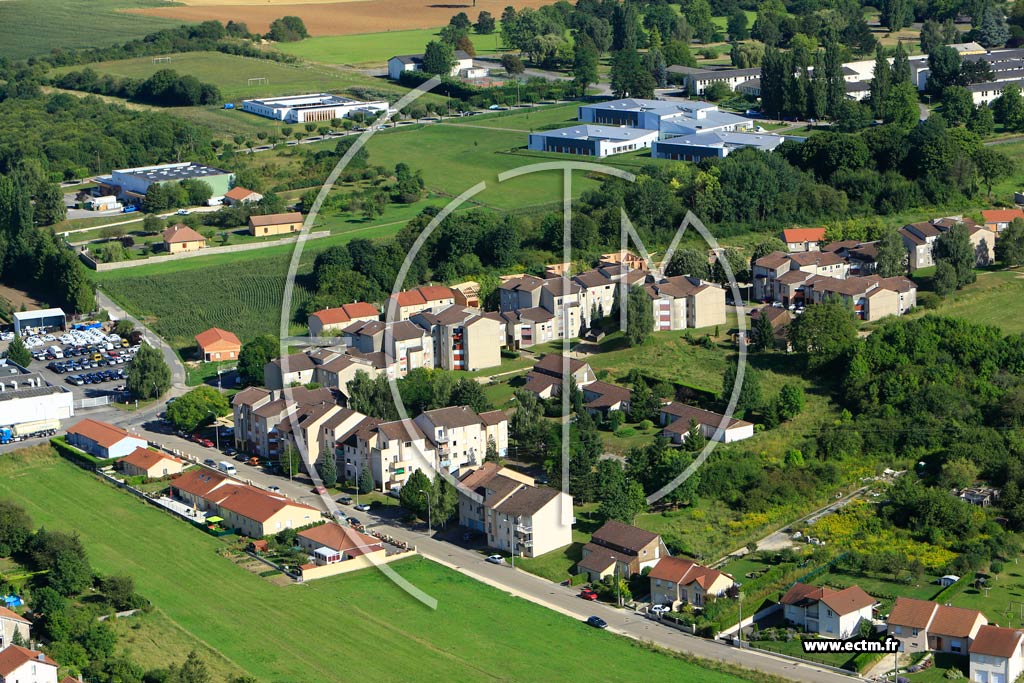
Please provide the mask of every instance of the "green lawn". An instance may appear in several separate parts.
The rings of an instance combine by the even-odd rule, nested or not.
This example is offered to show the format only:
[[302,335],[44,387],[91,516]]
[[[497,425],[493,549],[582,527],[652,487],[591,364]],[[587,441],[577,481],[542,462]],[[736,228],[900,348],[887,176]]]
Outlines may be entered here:
[[1000,574],[993,575],[989,580],[989,590],[981,589],[970,586],[951,598],[950,602],[955,606],[980,610],[987,616],[990,621],[1008,627],[1021,628],[1024,624],[1020,608],[1024,602],[1024,567],[1019,564],[1007,562]]
[[998,326],[1007,334],[1016,334],[1024,332],[1024,271],[1011,271],[979,272],[976,282],[961,290],[948,295],[934,311],[939,314],[963,318],[973,323]]
[[[735,363],[732,352],[717,344],[709,349],[700,344],[689,342],[688,338],[695,340],[702,336],[700,331],[690,330],[656,332],[640,347],[627,347],[624,335],[618,332],[609,335],[600,343],[600,353],[586,358],[595,371],[609,370],[611,381],[621,380],[630,370],[637,369],[649,376],[672,382],[676,382],[717,393],[721,391],[723,376],[728,363]],[[722,325],[722,331],[727,330],[730,326]]]
[[841,572],[824,572],[809,582],[815,585],[826,585],[836,589],[841,589],[854,585],[858,586],[881,602],[881,613],[888,613],[896,597],[904,597],[922,600],[930,600],[943,588],[936,583],[938,576],[924,575],[922,579],[911,584],[891,580],[891,576],[887,577],[878,575],[856,574],[849,574]]
[[498,128],[507,128],[526,131],[548,130],[577,124],[578,103],[542,106],[525,110],[517,110],[513,113],[507,112],[500,112],[492,114],[478,115],[465,119],[461,119],[458,123],[467,125]]
[[131,40],[162,29],[174,27],[183,23],[173,20],[120,12],[124,8],[160,7],[169,4],[163,0],[4,0],[0,5],[0,57],[22,59],[47,53],[56,48],[102,47]]
[[[355,71],[296,65],[220,53],[199,51],[168,55],[172,61],[155,63],[152,56],[96,63],[87,65],[98,73],[145,79],[160,69],[172,69],[181,74],[194,75],[201,81],[217,85],[226,101],[238,101],[245,98],[278,95],[302,94],[323,91],[337,91],[359,86],[373,89],[385,95],[398,96],[407,89]],[[82,66],[55,68],[54,73],[83,69]],[[249,78],[267,78],[267,83],[248,85]],[[237,117],[255,116],[235,109]]]
[[561,582],[570,577],[571,571],[580,560],[582,553],[582,548],[590,539],[590,535],[574,527],[572,534],[573,542],[567,546],[547,553],[537,558],[518,558],[515,566],[554,582]]
[[944,653],[939,653],[934,656],[934,665],[926,670],[914,674],[904,673],[900,675],[913,683],[943,683],[951,679],[946,676],[947,671],[955,666],[963,674],[957,679],[966,681],[969,673],[969,657]]
[[790,641],[758,641],[751,643],[754,647],[832,666],[841,668],[854,657],[849,654],[816,653],[810,654],[804,652],[800,638],[795,638]]
[[[387,654],[373,665],[373,681],[482,681],[499,679],[529,681],[622,681],[643,670],[645,678],[718,682],[739,679],[654,652],[495,589],[422,559],[411,559],[392,565],[402,576],[437,600],[437,610],[427,609],[373,569],[298,586],[278,587],[221,557],[226,544],[106,484],[70,464],[36,449],[5,457],[0,466],[0,495],[25,507],[37,525],[78,532],[97,571],[134,575],[138,589],[176,624],[261,680],[352,681],[353,663],[325,643],[344,643],[343,652]],[[184,659],[185,652],[176,650],[174,659]]]
[[[311,61],[332,64],[359,65],[384,65],[392,55],[422,53],[427,43],[437,39],[438,29],[418,29],[353,35],[331,36],[319,36],[292,43],[282,43],[276,46],[280,51],[307,59]],[[500,33],[496,32],[492,35],[469,34],[478,55],[499,54]]]

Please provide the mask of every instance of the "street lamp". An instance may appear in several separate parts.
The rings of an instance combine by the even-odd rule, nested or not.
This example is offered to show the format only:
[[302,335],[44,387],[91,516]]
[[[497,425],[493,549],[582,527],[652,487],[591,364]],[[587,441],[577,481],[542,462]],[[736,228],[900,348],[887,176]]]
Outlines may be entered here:
[[420,492],[424,493],[425,495],[428,507],[428,536],[431,531],[431,518],[432,514],[431,509],[431,503],[430,496],[427,490],[423,489],[420,489]]

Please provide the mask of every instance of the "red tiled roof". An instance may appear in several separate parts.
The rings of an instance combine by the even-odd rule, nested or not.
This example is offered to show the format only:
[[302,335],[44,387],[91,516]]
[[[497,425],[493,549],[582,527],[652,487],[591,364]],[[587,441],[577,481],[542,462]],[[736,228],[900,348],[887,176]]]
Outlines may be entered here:
[[0,605],[0,619],[4,619],[17,621],[21,623],[30,624],[31,622],[22,616]]
[[0,676],[6,677],[25,664],[31,662],[36,661],[50,666],[57,667],[58,665],[55,661],[41,652],[34,651],[17,645],[11,645],[0,652]]
[[341,552],[347,552],[359,548],[374,550],[378,550],[383,548],[382,544],[374,538],[348,527],[343,527],[334,523],[328,523],[301,531],[298,535],[322,546]]
[[1015,629],[985,625],[980,627],[969,649],[970,654],[977,654],[1005,658],[1013,657],[1021,648],[1021,639],[1024,638],[1024,633]]
[[190,227],[182,224],[176,224],[165,229],[162,234],[163,240],[166,244],[200,241],[205,243],[205,238],[200,234]]
[[796,605],[806,600],[815,601],[821,600],[824,596],[827,589],[809,584],[796,583],[780,598],[780,603],[784,605]]
[[67,430],[67,434],[77,434],[85,437],[105,448],[109,448],[124,439],[132,436],[126,430],[111,424],[87,418],[78,422]]
[[236,186],[223,195],[227,198],[234,200],[242,201],[250,196],[258,193],[240,186]]
[[686,585],[695,582],[705,590],[716,582],[720,576],[725,576],[731,580],[732,577],[718,570],[706,567],[688,559],[675,557],[662,557],[649,573],[649,577],[668,581],[672,583]]
[[323,309],[312,314],[315,317],[319,319],[321,323],[326,325],[331,324],[345,323],[355,318],[375,317],[379,316],[379,311],[371,304],[363,302],[356,302],[358,303],[347,304],[334,308]]
[[264,522],[285,508],[291,506],[319,513],[315,509],[307,505],[295,502],[287,498],[271,494],[250,486],[239,486],[230,488],[225,498],[218,502],[219,508],[228,510],[248,519],[259,522]]
[[1024,212],[1020,209],[994,209],[992,210],[986,210],[982,211],[982,215],[986,223],[992,223],[1011,222],[1017,218],[1024,219]]
[[137,447],[134,451],[124,458],[121,462],[130,464],[140,469],[147,470],[159,463],[166,460],[184,465],[184,462],[177,458],[170,455],[146,448]]
[[203,349],[207,349],[211,348],[215,345],[219,345],[233,347],[240,347],[241,343],[236,335],[228,331],[214,327],[198,334],[195,337],[197,344]]
[[783,239],[786,243],[805,242],[817,242],[825,240],[826,229],[823,226],[816,228],[795,228],[783,230]]

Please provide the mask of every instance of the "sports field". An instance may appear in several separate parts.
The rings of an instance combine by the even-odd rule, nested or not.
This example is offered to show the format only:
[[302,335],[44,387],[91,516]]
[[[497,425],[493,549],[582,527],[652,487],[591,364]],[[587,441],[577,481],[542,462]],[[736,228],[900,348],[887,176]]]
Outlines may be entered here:
[[204,0],[203,5],[185,5],[129,10],[143,15],[177,20],[178,23],[193,22],[215,19],[225,23],[230,20],[245,22],[251,31],[266,32],[272,20],[287,15],[298,16],[303,19],[310,35],[317,36],[350,35],[416,29],[428,29],[447,25],[452,15],[465,10],[474,20],[480,11],[486,10],[496,17],[500,17],[504,8],[511,5],[517,8],[534,7],[550,4],[550,0],[482,0],[435,3],[430,0],[366,0],[355,2],[307,3],[296,2],[280,4],[255,1],[237,5],[234,0]]
[[96,569],[104,573],[125,573],[134,576],[139,590],[178,625],[263,681],[446,681],[624,681],[641,673],[644,680],[704,681],[722,683],[739,679],[641,648],[635,644],[484,585],[425,560],[415,558],[392,565],[402,576],[438,600],[438,610],[431,610],[411,598],[374,569],[297,586],[277,587],[218,555],[225,544],[105,483],[42,449],[19,451],[0,460],[0,498],[9,498],[26,508],[37,525],[79,533]]
[[48,53],[55,48],[103,47],[137,38],[156,31],[178,25],[183,22],[167,18],[126,14],[119,10],[127,8],[162,8],[174,4],[163,0],[0,0],[0,57],[19,59]]
[[[317,62],[353,65],[383,65],[392,56],[399,54],[413,54],[422,53],[428,41],[437,39],[437,29],[420,29],[356,35],[326,36],[313,37],[299,42],[277,44],[280,51]],[[499,54],[500,36],[497,31],[489,35],[469,34],[478,55]],[[476,20],[476,15],[467,10],[471,20]]]
[[[214,52],[189,52],[169,55],[170,62],[154,62],[153,57],[146,57],[89,64],[90,68],[101,74],[144,79],[163,69],[172,69],[181,74],[193,75],[201,81],[217,85],[226,101],[263,96],[297,94],[322,91],[338,91],[353,87],[371,88],[385,94],[402,94],[407,91],[382,79],[352,71],[286,64],[273,61]],[[56,69],[55,73],[82,69],[77,66]],[[250,84],[249,79],[265,78],[268,82]],[[237,116],[252,116],[237,110]]]

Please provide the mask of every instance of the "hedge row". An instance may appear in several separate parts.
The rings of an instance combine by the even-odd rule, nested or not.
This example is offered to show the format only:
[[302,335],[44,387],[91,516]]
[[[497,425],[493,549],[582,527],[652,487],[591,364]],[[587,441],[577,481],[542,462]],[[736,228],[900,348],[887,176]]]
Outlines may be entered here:
[[117,462],[117,459],[99,459],[67,443],[64,436],[57,436],[50,439],[50,443],[59,454],[73,463],[82,468],[95,471],[104,467],[110,466]]

